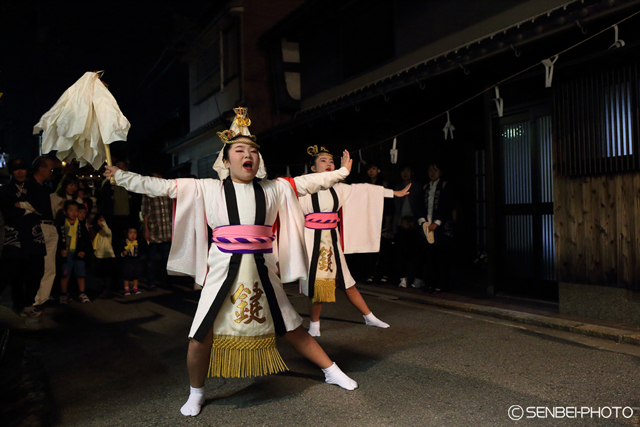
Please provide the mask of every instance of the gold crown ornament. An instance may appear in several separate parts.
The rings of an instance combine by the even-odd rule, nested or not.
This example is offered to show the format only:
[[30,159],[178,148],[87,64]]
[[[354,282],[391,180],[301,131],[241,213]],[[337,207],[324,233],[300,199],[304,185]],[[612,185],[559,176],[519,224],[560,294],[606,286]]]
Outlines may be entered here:
[[322,146],[318,147],[317,145],[312,145],[314,146],[309,146],[307,149],[307,153],[312,156],[316,157],[317,156],[325,155],[326,156],[333,157],[333,156],[326,148]]
[[[217,134],[224,144],[242,143],[249,144],[257,148],[261,147],[255,142],[256,137],[250,133],[248,126],[252,123],[247,116],[247,108],[241,107],[233,108],[236,116],[229,129],[221,132],[217,132]],[[230,176],[228,165],[225,165],[224,154],[224,149],[221,149],[212,168],[217,172],[219,178],[223,180]],[[267,174],[262,156],[259,152],[260,164],[257,172],[256,177],[260,179],[266,178]],[[240,138],[237,136],[243,136]]]
[[233,109],[236,114],[235,118],[231,125],[230,129],[219,132],[217,134],[223,143],[226,144],[233,142],[241,142],[237,140],[233,141],[230,141],[239,135],[245,136],[248,140],[242,140],[245,142],[252,144],[259,148],[259,145],[255,143],[256,137],[250,133],[248,126],[250,127],[251,121],[247,116],[247,108],[243,107],[238,107]]

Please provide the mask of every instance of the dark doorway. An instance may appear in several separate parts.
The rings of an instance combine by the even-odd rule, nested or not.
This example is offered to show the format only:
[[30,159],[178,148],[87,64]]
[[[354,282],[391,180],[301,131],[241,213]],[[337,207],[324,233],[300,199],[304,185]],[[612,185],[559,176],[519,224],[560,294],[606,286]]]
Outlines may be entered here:
[[494,128],[495,142],[497,147],[495,163],[498,179],[496,228],[497,234],[497,291],[521,296],[558,300],[558,288],[554,268],[553,176],[552,157],[552,117],[547,109],[537,108],[515,115],[496,119]]

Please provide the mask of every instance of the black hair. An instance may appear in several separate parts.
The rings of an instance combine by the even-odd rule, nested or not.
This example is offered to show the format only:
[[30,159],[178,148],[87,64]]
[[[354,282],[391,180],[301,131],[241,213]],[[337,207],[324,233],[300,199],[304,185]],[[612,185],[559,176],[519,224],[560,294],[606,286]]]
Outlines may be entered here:
[[93,218],[91,222],[91,223],[94,228],[94,230],[98,230],[96,229],[101,228],[99,224],[99,220],[104,218],[104,215],[100,213],[97,213]]
[[[310,160],[309,161],[309,168],[314,167],[316,167],[316,162],[318,158],[322,156],[322,152],[320,155],[315,156],[311,156]],[[331,158],[334,159],[334,163],[335,165],[335,160],[332,155]],[[337,170],[337,167],[336,168]]]
[[87,210],[86,204],[85,206],[83,203],[77,203],[78,207],[78,210]]
[[[76,174],[72,173],[66,173],[63,177],[58,186],[55,192],[58,196],[62,197],[66,197],[66,187],[70,184],[75,183],[78,189],[80,186],[80,182]],[[76,193],[72,195],[73,199],[77,197],[77,190]]]
[[240,139],[250,139],[249,137],[245,135],[239,134],[229,140],[229,142],[224,144],[223,151],[223,160],[229,160],[229,151],[234,142],[245,142]]
[[69,206],[75,205],[75,206],[79,208],[79,204],[74,200],[67,200],[64,202],[63,209],[66,212]]
[[46,156],[39,156],[33,161],[32,166],[33,172],[36,173],[38,172],[40,168],[46,168],[47,166],[47,162],[51,160],[51,159]]
[[427,167],[434,165],[436,168],[440,170],[441,174],[444,174],[444,172],[446,168],[444,167],[443,166],[442,162],[438,160],[433,160],[428,163]]

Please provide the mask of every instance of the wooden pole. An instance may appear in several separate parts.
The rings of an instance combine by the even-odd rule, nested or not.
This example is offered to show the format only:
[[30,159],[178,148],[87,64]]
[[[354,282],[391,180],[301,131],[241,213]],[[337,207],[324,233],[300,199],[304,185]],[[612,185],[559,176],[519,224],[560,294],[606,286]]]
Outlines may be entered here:
[[[113,166],[112,161],[109,144],[104,144],[105,148],[106,158],[106,162],[108,166]],[[113,175],[110,179],[110,184],[112,185],[116,185],[115,177]]]

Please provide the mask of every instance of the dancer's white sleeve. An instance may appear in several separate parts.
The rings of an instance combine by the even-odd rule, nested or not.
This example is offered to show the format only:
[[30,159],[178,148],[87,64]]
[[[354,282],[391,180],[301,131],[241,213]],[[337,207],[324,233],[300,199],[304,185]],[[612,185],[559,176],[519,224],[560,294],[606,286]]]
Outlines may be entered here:
[[309,194],[313,194],[319,191],[328,189],[346,178],[349,174],[349,170],[345,166],[335,171],[318,173],[313,173],[296,177],[294,179],[298,196],[301,197]]
[[168,180],[160,178],[144,176],[131,172],[125,171],[118,169],[115,175],[116,185],[123,187],[127,190],[133,192],[147,195],[151,197],[164,197],[177,198],[177,184],[175,180]]

